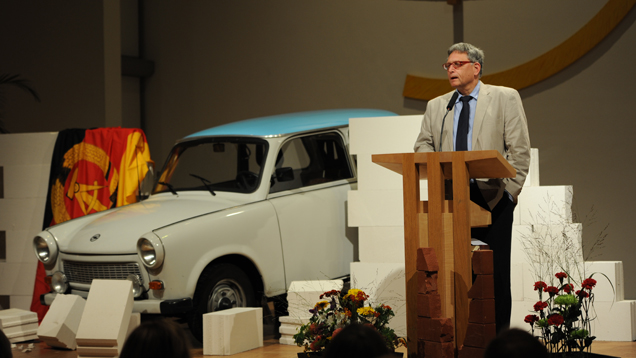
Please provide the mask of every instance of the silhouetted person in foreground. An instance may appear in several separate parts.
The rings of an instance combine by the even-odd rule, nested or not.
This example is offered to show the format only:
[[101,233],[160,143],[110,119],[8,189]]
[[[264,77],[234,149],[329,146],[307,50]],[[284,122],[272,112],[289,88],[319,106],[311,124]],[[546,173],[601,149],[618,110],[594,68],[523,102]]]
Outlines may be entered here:
[[166,319],[161,319],[142,323],[132,332],[125,342],[120,354],[119,358],[191,358],[189,342],[188,338],[182,328],[175,323]]
[[546,348],[538,339],[527,332],[520,329],[510,329],[504,331],[488,344],[484,354],[484,358],[548,358],[549,356]]
[[351,324],[342,329],[339,333],[335,335],[325,351],[324,358],[368,358],[379,357],[390,353],[384,339],[376,329],[370,326],[358,324]]

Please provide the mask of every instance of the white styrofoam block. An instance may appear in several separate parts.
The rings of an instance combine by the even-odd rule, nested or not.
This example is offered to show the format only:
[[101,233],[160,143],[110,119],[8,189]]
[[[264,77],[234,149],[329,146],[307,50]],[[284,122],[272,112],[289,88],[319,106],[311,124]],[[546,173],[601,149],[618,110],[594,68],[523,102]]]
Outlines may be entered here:
[[10,343],[17,343],[29,341],[37,339],[37,335],[34,333],[32,334],[28,334],[10,338],[8,336]]
[[26,310],[14,308],[8,308],[10,309],[0,310],[0,329],[5,329],[10,327],[33,323],[38,323],[37,313]]
[[292,325],[281,325],[279,329],[279,333],[281,334],[290,335],[294,335],[297,333],[300,326]]
[[109,280],[93,279],[77,332],[76,339],[78,346],[92,347],[96,346],[105,347],[116,347],[120,353],[128,330],[133,304],[132,282],[127,280]]
[[33,291],[37,266],[35,263],[27,262],[29,263],[13,263],[5,262],[0,264],[0,295],[32,295]]
[[0,138],[0,166],[21,165],[25,163],[44,164],[50,164],[55,143],[58,133],[56,132],[44,132],[40,133],[27,133],[3,134]]
[[376,226],[404,226],[402,190],[375,190],[373,191],[349,191],[348,196],[348,225],[351,227]]
[[279,338],[279,344],[286,345],[296,345],[296,344],[292,336],[288,336],[284,335]]
[[591,262],[589,261],[585,263],[585,273],[584,277],[591,277],[598,282],[592,290],[595,302],[603,301],[610,302],[620,301],[624,300],[624,286],[623,265],[622,261],[597,261]]
[[203,315],[203,355],[231,355],[264,346],[263,345],[262,308],[233,308],[226,310],[208,313]]
[[572,208],[573,190],[572,186],[539,186],[535,187],[529,186],[522,189],[518,202],[517,210],[519,211],[520,217],[518,224],[527,225],[548,225],[572,223]]
[[393,263],[404,263],[405,258],[404,243],[404,228],[401,226],[366,226],[359,228],[359,239],[358,243],[359,259],[362,262]]
[[4,183],[4,199],[27,198],[46,198],[48,191],[48,181],[50,173],[50,158],[48,163],[43,164],[15,165],[7,166],[3,167]]
[[531,148],[531,159],[528,174],[524,183],[524,187],[531,186],[535,187],[540,186],[539,155],[539,150],[535,148]]
[[[357,164],[358,174],[358,190],[398,190],[402,193],[403,185],[403,179],[402,175],[372,162],[370,154],[362,154],[358,156]],[[428,200],[428,191],[427,180],[420,180],[420,200]]]
[[71,295],[57,294],[48,311],[41,323],[37,332],[38,336],[50,346],[69,349],[73,350],[78,347],[75,339],[86,302],[82,297],[75,295]]
[[309,320],[311,316],[309,315],[301,317],[302,316],[293,316],[289,315],[291,316],[283,316],[279,317],[279,320],[281,324],[295,325],[299,326],[307,323]]
[[524,297],[523,294],[524,290],[523,269],[523,263],[519,262],[511,261],[511,292],[513,301],[523,301]]
[[309,310],[313,308],[320,300],[319,296],[325,292],[332,290],[341,290],[344,284],[343,280],[317,280],[313,281],[293,281],[290,285],[287,296],[288,306],[288,312],[290,317],[305,317],[309,315]]
[[[517,225],[513,226],[511,254],[512,261],[519,261],[530,262],[527,255],[543,257],[547,256],[538,254],[547,252],[554,262],[551,267],[545,266],[549,261],[542,259],[541,263],[546,270],[551,269],[554,273],[562,271],[570,271],[566,269],[558,269],[559,265],[564,265],[564,258],[570,258],[572,262],[583,262],[582,241],[582,224],[567,224],[563,225]],[[533,258],[533,262],[539,260],[539,258]]]
[[27,310],[30,310],[31,304],[33,298],[32,294],[28,294],[30,295],[10,295],[10,307]]
[[353,118],[349,120],[350,140],[350,150],[352,154],[373,153],[402,153],[413,152],[413,148],[421,127],[421,122],[424,115],[407,115],[405,116],[398,116],[367,118]]
[[0,199],[0,211],[3,215],[0,215],[0,230],[8,231],[9,230],[33,230],[34,228],[41,229],[37,232],[41,231],[46,203],[46,197],[40,198],[26,198],[20,199],[16,198],[12,199],[7,198],[3,199]]
[[395,314],[388,325],[395,330],[398,336],[406,336],[406,287],[404,269],[404,263],[376,263],[356,262],[351,264],[351,288],[361,289],[369,295],[369,301],[372,305],[383,304],[389,305],[393,310]]

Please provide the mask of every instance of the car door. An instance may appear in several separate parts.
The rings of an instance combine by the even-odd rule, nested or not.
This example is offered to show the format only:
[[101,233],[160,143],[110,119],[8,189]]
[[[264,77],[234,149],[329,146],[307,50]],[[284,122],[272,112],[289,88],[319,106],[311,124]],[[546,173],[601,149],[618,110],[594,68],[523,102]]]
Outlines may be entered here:
[[305,280],[330,279],[349,274],[349,268],[354,256],[354,246],[357,242],[357,229],[347,227],[346,216],[347,193],[355,184],[354,172],[340,132],[331,131],[291,138],[283,144],[277,156],[275,173],[272,178],[270,192],[268,199],[275,208],[278,218],[280,230],[287,285],[296,280]]

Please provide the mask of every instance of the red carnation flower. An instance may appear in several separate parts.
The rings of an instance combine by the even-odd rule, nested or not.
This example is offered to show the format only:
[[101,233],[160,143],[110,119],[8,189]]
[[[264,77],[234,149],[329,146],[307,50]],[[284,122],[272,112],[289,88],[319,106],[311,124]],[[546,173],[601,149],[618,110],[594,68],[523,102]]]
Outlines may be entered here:
[[539,317],[536,315],[528,315],[524,318],[524,322],[528,323],[532,325],[539,320]]
[[572,284],[567,284],[563,286],[563,291],[568,294],[574,290],[574,285]]
[[542,311],[543,309],[547,308],[548,304],[546,302],[538,301],[534,306],[534,310],[538,312],[538,311]]
[[564,323],[564,319],[561,315],[557,314],[552,314],[548,319],[548,324],[558,326]]
[[597,281],[591,278],[586,278],[581,285],[584,288],[590,290],[596,285]]
[[545,282],[541,281],[536,281],[534,285],[534,291],[539,290],[540,292],[547,287],[547,284]]
[[589,297],[589,295],[586,291],[582,290],[578,290],[577,292],[576,290],[576,295],[580,297]]
[[555,277],[559,279],[559,280],[563,280],[563,279],[567,278],[567,274],[564,272],[559,272],[555,274]]
[[545,288],[545,292],[547,292],[550,294],[550,298],[551,297],[555,295],[558,294],[558,288],[554,286],[547,286],[549,287]]

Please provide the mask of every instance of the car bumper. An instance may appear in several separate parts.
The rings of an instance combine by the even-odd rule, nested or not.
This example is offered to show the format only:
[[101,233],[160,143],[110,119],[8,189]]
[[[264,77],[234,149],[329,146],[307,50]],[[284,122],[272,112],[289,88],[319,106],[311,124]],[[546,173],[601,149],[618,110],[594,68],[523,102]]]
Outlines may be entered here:
[[[181,298],[183,299],[167,300],[153,300],[149,299],[143,300],[135,300],[133,303],[133,312],[137,312],[145,314],[177,315],[189,312],[192,308],[192,298]],[[48,293],[40,296],[40,302],[44,305],[50,306],[55,298],[57,294],[53,293]]]

